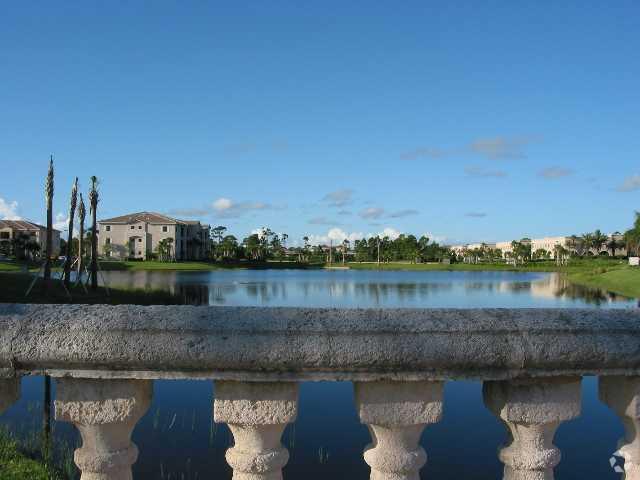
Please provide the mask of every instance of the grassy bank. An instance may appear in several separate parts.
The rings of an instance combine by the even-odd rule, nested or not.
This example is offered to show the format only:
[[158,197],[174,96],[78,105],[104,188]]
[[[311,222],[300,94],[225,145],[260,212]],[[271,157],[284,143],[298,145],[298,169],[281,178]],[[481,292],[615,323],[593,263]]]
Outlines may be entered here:
[[34,276],[21,273],[0,272],[0,303],[63,303],[86,304],[126,304],[149,305],[171,305],[184,303],[183,298],[165,291],[157,290],[131,289],[111,288],[108,295],[104,288],[100,287],[94,292],[90,290],[87,294],[80,286],[71,290],[72,300],[70,301],[59,280],[53,281],[51,290],[46,296],[42,294],[42,279],[38,279],[30,295],[25,298],[25,294]]
[[106,271],[203,271],[233,269],[305,269],[322,267],[322,264],[312,264],[287,261],[278,261],[256,262],[240,260],[239,261],[227,262],[191,261],[171,262],[149,261],[100,261],[101,268]]
[[640,298],[640,268],[625,266],[617,266],[619,267],[600,268],[578,271],[568,273],[568,279],[573,283],[593,288],[597,288],[620,294],[626,296],[636,298]]
[[558,271],[559,269],[554,262],[541,262],[531,263],[524,265],[515,266],[504,263],[495,264],[489,263],[474,264],[458,263],[453,264],[433,263],[420,263],[398,262],[380,263],[379,265],[375,262],[349,262],[346,264],[350,269],[361,270],[380,270],[411,271],[541,271],[545,272]]
[[4,432],[0,430],[0,480],[61,480],[65,477],[52,468],[37,460],[31,458],[21,451],[17,443]]

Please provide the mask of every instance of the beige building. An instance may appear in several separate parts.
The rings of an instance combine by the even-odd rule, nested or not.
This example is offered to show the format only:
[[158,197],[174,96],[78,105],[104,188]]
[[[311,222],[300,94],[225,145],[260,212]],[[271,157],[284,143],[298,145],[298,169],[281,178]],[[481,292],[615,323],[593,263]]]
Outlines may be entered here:
[[155,212],[139,212],[99,221],[98,241],[100,254],[106,256],[119,259],[131,258],[136,259],[146,259],[152,254],[157,253],[159,243],[165,239],[172,239],[172,249],[171,256],[176,260],[201,260],[207,258],[210,247],[210,226],[197,221],[179,220]]
[[[40,255],[44,254],[46,247],[46,227],[35,223],[23,220],[0,220],[0,243],[11,244],[13,240],[18,238],[22,235],[28,236],[30,241],[35,241],[40,247]],[[60,253],[60,231],[53,229],[52,256],[58,256]]]

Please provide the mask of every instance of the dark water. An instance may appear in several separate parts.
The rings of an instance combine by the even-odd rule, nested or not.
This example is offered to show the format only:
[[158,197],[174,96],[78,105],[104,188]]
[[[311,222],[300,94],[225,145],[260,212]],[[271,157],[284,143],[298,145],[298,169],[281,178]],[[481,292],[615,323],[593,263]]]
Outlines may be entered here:
[[[561,276],[550,274],[493,272],[260,271],[224,271],[220,272],[137,272],[133,274],[109,272],[110,284],[163,288],[185,295],[191,302],[216,305],[276,305],[362,307],[368,306],[447,307],[635,307],[637,301],[570,285]],[[227,426],[212,424],[213,381],[155,381],[153,406],[136,427],[133,437],[140,449],[140,457],[134,468],[135,479],[179,479],[232,478],[224,459],[224,451],[232,442]],[[368,468],[362,458],[362,450],[369,441],[368,430],[359,423],[353,401],[352,385],[346,381],[301,384],[298,421],[284,432],[283,442],[290,450],[291,456],[284,478],[313,480],[328,479],[368,479]],[[445,413],[443,421],[426,429],[421,441],[429,456],[428,466],[422,471],[422,478],[481,480],[501,478],[502,467],[497,458],[497,448],[505,439],[504,427],[483,405],[480,382],[447,382],[445,390]],[[583,413],[579,419],[560,425],[555,442],[562,450],[563,460],[556,470],[557,478],[564,480],[620,479],[608,462],[622,432],[621,422],[597,398],[597,379],[589,377],[583,380]],[[4,414],[1,423],[27,442],[32,441],[41,421],[42,378],[25,378],[21,400]],[[58,450],[69,453],[79,441],[75,428],[67,424],[55,423],[54,434]]]

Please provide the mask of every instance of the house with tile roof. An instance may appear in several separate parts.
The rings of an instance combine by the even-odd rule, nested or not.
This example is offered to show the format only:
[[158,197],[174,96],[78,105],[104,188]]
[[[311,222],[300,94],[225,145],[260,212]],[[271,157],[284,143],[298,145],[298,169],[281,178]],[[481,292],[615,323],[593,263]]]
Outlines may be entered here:
[[[0,242],[6,245],[7,247],[13,243],[13,240],[23,236],[28,237],[28,241],[35,241],[40,247],[40,252],[44,254],[46,247],[46,227],[26,220],[0,220]],[[60,253],[60,231],[53,228],[52,256],[58,256]]]
[[197,221],[184,220],[176,219],[156,212],[138,212],[107,219],[99,220],[98,243],[100,255],[118,259],[147,259],[158,252],[158,244],[165,239],[171,239],[171,257],[176,260],[202,260],[208,257],[210,246],[210,226]]

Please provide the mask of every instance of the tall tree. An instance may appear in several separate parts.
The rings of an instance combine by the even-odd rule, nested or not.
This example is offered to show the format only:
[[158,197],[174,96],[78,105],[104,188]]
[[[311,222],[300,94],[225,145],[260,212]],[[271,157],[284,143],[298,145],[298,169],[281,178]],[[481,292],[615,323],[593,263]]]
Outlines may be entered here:
[[71,270],[72,258],[73,233],[75,212],[77,204],[78,182],[78,178],[76,177],[72,188],[70,200],[69,220],[68,227],[68,236],[66,254],[64,269],[64,283],[68,288],[70,284]]
[[599,254],[603,247],[607,242],[609,238],[608,236],[604,234],[598,229],[592,234],[592,246],[595,251],[595,255]]
[[80,193],[80,199],[78,207],[79,231],[78,254],[77,278],[81,279],[83,271],[84,265],[84,229],[86,214],[86,208],[83,200],[82,193]]
[[49,168],[46,180],[45,188],[45,192],[47,215],[46,242],[45,253],[44,276],[42,285],[43,293],[45,293],[50,289],[51,273],[51,262],[53,238],[53,211],[54,181],[54,176],[53,157],[51,154]]
[[98,269],[97,262],[97,208],[99,200],[99,195],[97,187],[98,181],[96,176],[91,176],[91,188],[89,194],[90,208],[90,212],[92,216],[92,226],[91,249],[91,261],[90,265],[91,281],[91,289],[96,291],[98,287],[97,270]]

